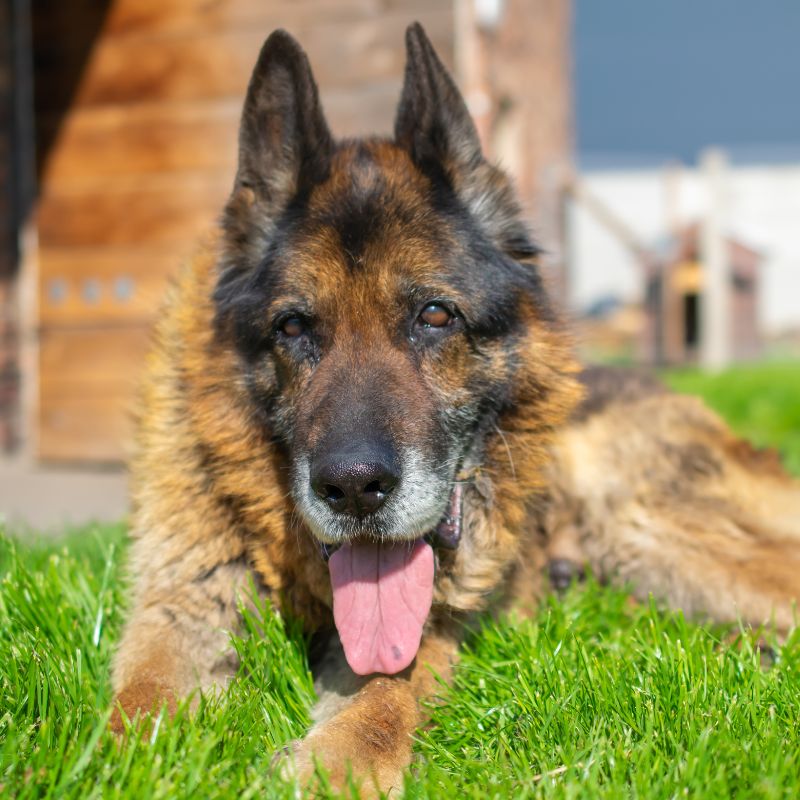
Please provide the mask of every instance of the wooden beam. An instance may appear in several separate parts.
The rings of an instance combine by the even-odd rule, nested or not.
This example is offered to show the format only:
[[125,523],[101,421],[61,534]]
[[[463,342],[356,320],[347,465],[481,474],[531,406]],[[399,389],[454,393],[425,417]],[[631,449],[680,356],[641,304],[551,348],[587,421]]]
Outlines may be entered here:
[[732,323],[730,314],[731,284],[730,265],[725,238],[725,226],[727,199],[725,182],[727,166],[725,155],[721,150],[712,147],[701,155],[701,170],[704,175],[708,193],[708,205],[701,231],[701,253],[705,275],[704,285],[700,310],[701,344],[700,353],[702,367],[711,370],[720,370],[727,366],[731,358],[730,346]]

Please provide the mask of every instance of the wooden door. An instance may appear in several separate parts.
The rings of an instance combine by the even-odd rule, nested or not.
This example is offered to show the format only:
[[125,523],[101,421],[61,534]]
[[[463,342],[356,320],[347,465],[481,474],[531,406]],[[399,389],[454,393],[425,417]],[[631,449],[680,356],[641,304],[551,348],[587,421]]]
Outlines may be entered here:
[[297,36],[309,52],[332,128],[341,135],[390,130],[404,62],[403,31],[410,19],[421,18],[447,61],[452,62],[452,1],[446,0],[117,0],[104,5],[93,0],[43,0],[35,5],[36,112],[40,130],[39,265],[40,350],[38,452],[41,459],[61,461],[117,461],[125,455],[137,375],[165,282],[219,212],[233,179],[238,116],[249,74],[263,40],[275,27],[284,27]]

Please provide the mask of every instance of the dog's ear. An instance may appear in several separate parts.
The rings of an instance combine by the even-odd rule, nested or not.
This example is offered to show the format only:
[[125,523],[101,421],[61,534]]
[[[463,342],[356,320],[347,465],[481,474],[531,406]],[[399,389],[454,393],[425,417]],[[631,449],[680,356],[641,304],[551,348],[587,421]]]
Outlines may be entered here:
[[239,136],[239,159],[234,188],[223,215],[224,246],[222,283],[231,282],[261,260],[279,216],[295,196],[324,179],[328,174],[334,143],[322,111],[317,89],[307,57],[297,42],[286,31],[278,30],[271,34],[262,47],[249,84],[242,115]]
[[477,222],[496,246],[515,259],[529,260],[538,253],[523,219],[511,182],[502,171],[488,163],[483,156],[478,133],[464,101],[453,80],[439,59],[420,24],[414,22],[406,31],[407,60],[404,84],[395,122],[395,142],[408,152],[421,170],[432,169],[444,175],[465,207],[473,213]]
[[283,30],[277,30],[270,35],[262,47],[249,84],[243,110],[239,135],[239,159],[235,190],[251,189],[261,203],[266,203],[268,211],[275,213],[303,187],[323,180],[327,173],[333,146],[333,140],[322,111],[317,89],[307,56],[295,39]]
[[404,82],[395,122],[395,139],[397,144],[407,150],[418,165],[437,163],[449,172],[474,168],[483,160],[477,131],[461,94],[436,53],[422,26],[416,21],[406,31],[407,59]]

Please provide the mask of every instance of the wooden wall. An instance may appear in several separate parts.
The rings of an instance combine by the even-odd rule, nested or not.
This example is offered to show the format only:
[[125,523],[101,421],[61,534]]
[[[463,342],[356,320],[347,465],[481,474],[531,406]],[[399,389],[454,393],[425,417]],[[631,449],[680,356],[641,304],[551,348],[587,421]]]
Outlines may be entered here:
[[540,261],[544,279],[556,300],[566,303],[568,299],[566,245],[566,195],[572,169],[573,128],[571,76],[572,0],[503,0],[490,14],[492,4],[484,4],[483,14],[474,0],[457,0],[459,31],[457,53],[459,79],[480,133],[486,154],[500,163],[513,176],[523,209],[532,221],[536,236],[545,251]]
[[453,63],[453,0],[114,0],[105,4],[90,0],[42,0],[35,5],[34,40],[37,127],[39,131],[39,283],[40,365],[37,449],[41,459],[61,461],[116,461],[125,455],[136,378],[147,344],[147,333],[168,277],[191,250],[196,237],[212,224],[232,184],[238,116],[250,70],[265,36],[279,26],[295,34],[309,53],[332,129],[339,135],[389,131],[404,67],[403,32],[409,21],[420,18],[446,62]]
[[17,440],[19,389],[18,325],[15,284],[17,268],[17,184],[13,160],[16,116],[15,111],[14,80],[15,76],[12,32],[15,28],[11,0],[0,0],[0,452],[11,451]]

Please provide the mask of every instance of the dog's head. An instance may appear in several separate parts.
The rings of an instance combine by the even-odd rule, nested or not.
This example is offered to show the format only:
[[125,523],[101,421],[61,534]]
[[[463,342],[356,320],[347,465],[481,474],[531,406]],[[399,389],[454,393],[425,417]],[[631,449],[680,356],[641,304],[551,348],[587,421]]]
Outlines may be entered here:
[[[407,32],[408,62],[392,140],[334,141],[324,119],[308,61],[295,41],[282,31],[272,35],[263,48],[250,83],[241,125],[239,166],[234,190],[225,212],[222,267],[215,295],[218,336],[236,350],[251,413],[288,459],[295,510],[324,547],[337,550],[330,560],[335,618],[348,660],[356,672],[397,672],[414,657],[433,592],[433,545],[455,545],[460,535],[462,473],[484,463],[499,422],[517,404],[541,403],[553,392],[532,376],[531,366],[553,355],[544,343],[548,310],[533,261],[535,254],[506,176],[486,162],[465,104],[419,25]],[[496,575],[510,557],[494,537],[494,552],[474,561],[470,592],[477,594],[488,589],[474,571]],[[511,443],[530,461],[530,434],[542,426],[541,415],[522,417]],[[514,486],[528,486],[524,475],[513,474]]]
[[290,455],[293,494],[302,517],[321,542],[336,543],[358,536],[413,540],[434,529],[448,510],[456,475],[482,455],[476,451],[509,399],[520,329],[532,314],[541,315],[543,299],[535,268],[529,262],[535,253],[506,178],[483,159],[476,131],[462,98],[418,24],[407,32],[408,62],[392,140],[334,141],[326,124],[306,55],[287,33],[275,32],[262,49],[248,90],[241,127],[239,167],[234,191],[226,210],[224,267],[216,293],[219,329],[235,339],[254,407]]

